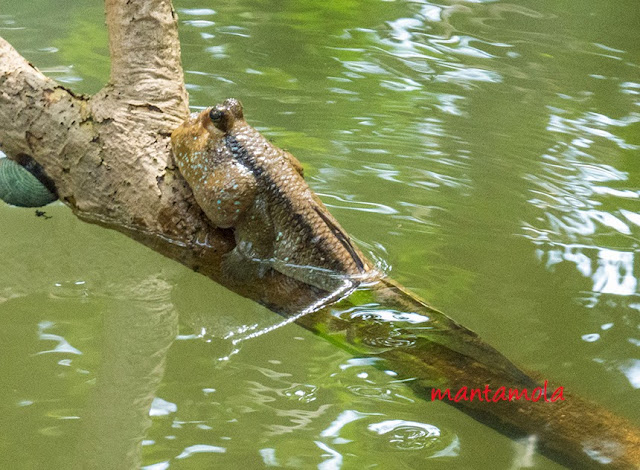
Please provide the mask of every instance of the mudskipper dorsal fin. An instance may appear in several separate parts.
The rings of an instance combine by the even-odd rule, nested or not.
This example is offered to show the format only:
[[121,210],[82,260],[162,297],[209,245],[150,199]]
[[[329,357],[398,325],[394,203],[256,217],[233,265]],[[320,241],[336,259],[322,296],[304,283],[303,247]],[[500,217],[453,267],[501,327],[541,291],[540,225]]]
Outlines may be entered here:
[[352,244],[350,239],[343,229],[336,224],[327,214],[325,209],[314,203],[313,208],[318,215],[326,224],[334,235],[340,242],[351,256],[360,272],[365,272],[365,265],[363,261]]

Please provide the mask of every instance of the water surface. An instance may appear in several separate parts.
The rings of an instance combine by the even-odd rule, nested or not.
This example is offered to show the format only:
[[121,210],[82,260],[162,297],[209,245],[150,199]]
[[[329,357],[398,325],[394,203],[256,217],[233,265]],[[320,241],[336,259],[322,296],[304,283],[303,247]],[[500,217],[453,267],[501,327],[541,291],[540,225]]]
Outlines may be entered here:
[[[640,14],[635,1],[530,2],[476,1],[305,1],[245,0],[211,3],[177,0],[186,81],[194,111],[233,96],[242,100],[248,120],[281,147],[287,148],[304,163],[310,184],[365,250],[388,264],[391,275],[488,341],[515,362],[640,423],[640,315],[638,243],[640,232],[640,43],[636,40]],[[0,427],[0,461],[6,468],[66,468],[79,454],[107,460],[129,441],[143,439],[142,465],[148,468],[425,468],[516,468],[527,463],[526,449],[443,404],[420,401],[392,373],[379,372],[368,359],[353,357],[292,324],[234,347],[233,337],[280,321],[274,314],[233,294],[120,235],[78,222],[60,203],[46,208],[49,219],[35,217],[34,211],[0,206],[0,247],[5,255],[0,272]],[[80,92],[95,93],[108,77],[108,54],[101,3],[38,0],[2,5],[0,34],[48,75]],[[131,404],[130,436],[108,437],[119,418],[94,403]],[[553,469],[559,466],[534,454],[531,468]]]

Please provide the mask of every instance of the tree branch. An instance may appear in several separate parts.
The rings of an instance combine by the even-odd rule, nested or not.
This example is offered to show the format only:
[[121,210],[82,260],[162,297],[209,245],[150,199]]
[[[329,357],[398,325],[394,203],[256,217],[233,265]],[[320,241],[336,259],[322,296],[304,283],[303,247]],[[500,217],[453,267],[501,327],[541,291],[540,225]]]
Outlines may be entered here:
[[[190,189],[174,165],[170,150],[170,132],[187,117],[188,110],[179,60],[172,63],[177,69],[152,84],[147,76],[148,86],[161,88],[166,77],[173,76],[178,85],[171,85],[178,94],[156,100],[151,96],[146,104],[119,89],[131,80],[124,77],[118,86],[108,85],[93,97],[79,96],[44,75],[22,57],[7,42],[0,38],[0,146],[10,157],[24,153],[33,157],[55,183],[60,198],[83,220],[122,232],[238,293],[283,313],[292,312],[313,302],[322,293],[273,271],[269,272],[261,283],[234,283],[220,273],[221,256],[234,248],[233,232],[212,226],[195,201]],[[174,12],[165,8],[166,22],[165,37],[118,33],[122,39],[132,37],[137,40],[136,47],[121,45],[119,66],[130,63],[126,50],[140,59],[142,50],[150,56],[162,57],[162,51],[169,47],[179,51]],[[130,7],[124,0],[106,2],[109,16]],[[160,8],[170,4],[154,0],[146,2]],[[111,40],[112,50],[118,48],[121,41]],[[152,15],[157,17],[157,9],[143,8]]]
[[177,28],[177,16],[169,0],[138,1],[116,0],[106,0],[106,16],[109,33],[109,42],[111,61],[111,76],[110,83],[121,93],[140,102],[149,102],[167,112],[175,107],[182,116],[186,112],[187,96],[184,88]]
[[[233,232],[213,227],[195,202],[191,191],[175,168],[170,151],[169,134],[188,115],[187,96],[184,88],[175,14],[169,0],[106,0],[112,64],[110,83],[93,97],[78,96],[45,76],[25,60],[5,41],[0,38],[0,145],[9,156],[31,155],[55,183],[60,198],[81,218],[121,232],[207,276],[213,280],[280,313],[291,314],[309,305],[325,293],[270,270],[259,282],[235,283],[221,274],[221,257],[234,247]],[[364,345],[375,345],[363,353],[381,357],[404,376],[418,378],[414,386],[424,392],[428,391],[434,377],[451,386],[489,383],[498,385],[514,383],[514,376],[495,366],[499,361],[480,367],[474,357],[418,335],[409,344],[393,344],[389,339],[400,330],[397,323],[366,322],[361,318],[339,318],[328,308],[309,316],[296,318],[299,324],[326,336],[340,347],[357,350]],[[529,406],[525,403],[508,402],[488,405],[479,411],[470,404],[465,411],[485,422],[500,422],[501,432],[540,433],[543,447],[550,453],[558,452],[581,467],[598,465],[585,451],[584,442],[608,443],[613,438],[612,465],[622,469],[639,463],[640,432],[624,420],[616,420],[603,410],[563,407],[567,415],[557,416],[540,406]],[[384,305],[384,296],[411,312],[424,308],[432,324],[450,325],[450,320],[384,280],[375,300]],[[456,341],[497,354],[468,330],[457,325],[445,331]],[[617,434],[610,430],[611,426],[621,431]]]
[[[77,197],[75,193],[80,193],[80,200],[85,199],[80,182],[89,178],[75,169],[79,159],[99,160],[99,146],[94,143],[95,132],[91,121],[88,98],[81,96],[77,96],[44,75],[15,51],[7,42],[0,38],[0,132],[0,143],[4,151],[10,155],[28,154],[34,157],[45,169],[47,173],[55,182],[61,199],[72,204]],[[90,191],[86,191],[87,198],[94,199]]]

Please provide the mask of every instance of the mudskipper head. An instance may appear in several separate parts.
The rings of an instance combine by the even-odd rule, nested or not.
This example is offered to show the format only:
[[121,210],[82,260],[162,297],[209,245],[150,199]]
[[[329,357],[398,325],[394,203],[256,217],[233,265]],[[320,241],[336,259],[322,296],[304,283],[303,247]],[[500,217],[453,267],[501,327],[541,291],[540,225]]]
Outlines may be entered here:
[[222,103],[210,108],[207,113],[203,113],[203,124],[208,131],[213,133],[219,131],[226,133],[231,129],[236,122],[243,119],[243,108],[241,103],[237,99],[229,98]]

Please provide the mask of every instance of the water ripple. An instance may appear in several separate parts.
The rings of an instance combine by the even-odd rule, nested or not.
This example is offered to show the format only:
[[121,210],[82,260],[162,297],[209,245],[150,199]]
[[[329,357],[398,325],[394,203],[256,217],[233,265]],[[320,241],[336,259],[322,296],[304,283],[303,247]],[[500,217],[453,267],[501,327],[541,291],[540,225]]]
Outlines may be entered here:
[[199,453],[226,453],[226,448],[218,446],[214,446],[205,444],[195,444],[184,449],[179,455],[174,458],[179,459],[185,459]]
[[386,437],[391,447],[397,450],[417,450],[431,447],[436,443],[441,435],[440,430],[435,426],[429,424],[412,421],[398,420],[387,420],[381,422],[370,424],[368,430],[382,436]]

